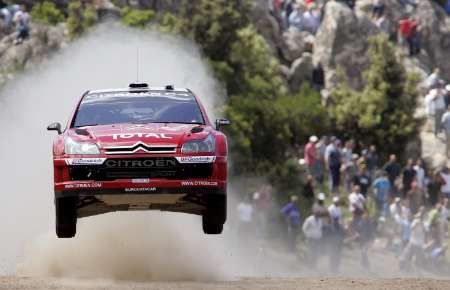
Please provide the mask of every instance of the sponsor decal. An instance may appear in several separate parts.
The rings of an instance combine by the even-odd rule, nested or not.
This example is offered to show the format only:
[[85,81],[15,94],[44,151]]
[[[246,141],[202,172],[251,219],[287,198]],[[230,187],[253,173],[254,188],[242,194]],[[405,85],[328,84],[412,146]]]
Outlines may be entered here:
[[181,186],[217,186],[218,184],[218,182],[210,181],[182,181],[181,184]]
[[93,182],[95,183],[83,183],[67,184],[64,186],[66,190],[67,189],[85,189],[96,188],[100,188],[103,186],[102,183],[98,182]]
[[158,189],[155,187],[148,187],[144,188],[125,188],[125,192],[154,192]]
[[71,165],[101,165],[105,162],[106,158],[73,158],[71,159],[66,159],[66,164]]
[[108,159],[105,163],[106,167],[111,168],[144,168],[173,167],[177,164],[175,160],[171,159],[158,159],[154,160],[150,159],[144,160],[130,160],[112,159]]
[[138,179],[132,179],[132,183],[138,184],[149,183],[150,181],[150,179],[146,178],[142,178]]
[[125,133],[121,134],[113,134],[113,140],[124,139],[129,139],[137,137],[142,138],[147,138],[166,139],[173,139],[173,137],[166,135],[168,134],[160,133]]
[[214,156],[185,156],[181,157],[176,157],[177,161],[181,163],[212,163],[215,161],[216,157]]

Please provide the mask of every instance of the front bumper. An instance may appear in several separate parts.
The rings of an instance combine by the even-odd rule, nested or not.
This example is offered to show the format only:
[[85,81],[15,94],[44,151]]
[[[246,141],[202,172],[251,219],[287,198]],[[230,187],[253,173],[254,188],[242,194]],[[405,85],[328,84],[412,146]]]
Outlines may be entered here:
[[150,180],[138,179],[136,180],[97,181],[68,181],[55,184],[55,195],[58,199],[60,197],[79,196],[86,197],[100,195],[117,195],[130,194],[134,195],[159,194],[174,194],[217,195],[226,195],[226,181],[198,180],[166,180],[160,179]]

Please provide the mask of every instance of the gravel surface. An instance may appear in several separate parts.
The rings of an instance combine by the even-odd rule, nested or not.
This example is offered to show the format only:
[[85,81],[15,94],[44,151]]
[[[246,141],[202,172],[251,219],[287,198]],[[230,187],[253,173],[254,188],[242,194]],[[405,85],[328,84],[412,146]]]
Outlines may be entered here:
[[401,289],[416,290],[450,289],[450,280],[420,279],[403,278],[391,279],[360,279],[338,278],[243,278],[238,281],[216,282],[137,282],[95,280],[67,279],[41,279],[18,277],[2,277],[0,280],[0,289],[74,289],[131,289],[135,290],[146,289],[165,290],[180,289],[184,290],[197,289],[225,290],[230,289],[303,289],[307,290],[332,289],[340,290],[353,289],[374,289],[399,290]]

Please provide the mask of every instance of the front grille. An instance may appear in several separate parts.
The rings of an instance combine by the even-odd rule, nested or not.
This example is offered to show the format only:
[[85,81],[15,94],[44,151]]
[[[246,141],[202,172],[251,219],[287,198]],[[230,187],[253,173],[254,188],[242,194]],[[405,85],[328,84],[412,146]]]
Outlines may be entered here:
[[179,179],[200,178],[209,178],[212,174],[212,164],[181,164],[172,157],[154,157],[156,158],[108,159],[101,165],[91,166],[78,166],[80,165],[69,166],[69,172],[70,176],[73,181],[87,180],[104,181],[109,181],[117,179],[154,178]]
[[141,151],[148,153],[175,153],[176,151],[176,145],[148,145],[141,142],[139,142],[135,144],[130,146],[126,146],[106,147],[104,149],[106,154],[110,155],[113,154],[131,154],[136,152]]

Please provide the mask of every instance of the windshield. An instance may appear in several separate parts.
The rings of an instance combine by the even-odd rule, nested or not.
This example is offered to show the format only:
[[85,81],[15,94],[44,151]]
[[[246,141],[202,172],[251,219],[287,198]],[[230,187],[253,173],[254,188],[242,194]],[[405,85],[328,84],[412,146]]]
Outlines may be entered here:
[[82,101],[76,114],[72,127],[79,127],[99,125],[108,125],[122,123],[175,123],[204,124],[204,120],[202,114],[194,96],[190,93],[178,92],[171,93],[159,92],[148,92],[144,93],[125,93],[93,94],[87,95]]

